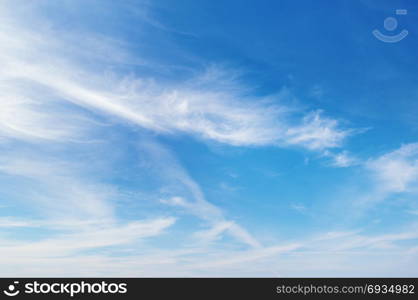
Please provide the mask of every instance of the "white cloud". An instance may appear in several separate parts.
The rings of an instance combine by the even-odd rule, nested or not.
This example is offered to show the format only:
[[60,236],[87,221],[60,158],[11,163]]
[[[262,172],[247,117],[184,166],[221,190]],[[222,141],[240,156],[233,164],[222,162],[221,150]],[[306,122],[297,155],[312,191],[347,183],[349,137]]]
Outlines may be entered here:
[[[71,161],[49,158],[38,155],[29,155],[26,153],[17,151],[10,153],[3,151],[0,160],[0,176],[2,173],[4,179],[13,180],[15,185],[20,190],[3,190],[4,194],[12,195],[14,199],[24,205],[35,206],[34,211],[41,212],[51,218],[58,219],[74,219],[105,220],[109,221],[114,219],[113,209],[109,199],[115,192],[112,186],[100,184],[95,182],[93,178],[88,179],[83,173],[82,169]],[[23,193],[18,191],[26,191]]]
[[1,101],[0,120],[0,137],[7,138],[20,139],[32,141],[37,140],[53,140],[57,141],[70,140],[76,141],[83,138],[91,122],[82,114],[70,110],[63,106],[57,108],[57,101],[53,101],[47,96],[37,94],[30,85],[17,82],[8,82],[6,78],[2,78],[3,80],[0,84],[0,97]]
[[178,196],[174,196],[167,199],[161,199],[160,202],[166,204],[176,206],[187,207],[189,203],[183,198]]
[[10,261],[16,262],[19,258],[28,256],[32,259],[37,259],[68,256],[90,249],[95,249],[112,246],[122,245],[131,243],[139,239],[155,236],[161,234],[163,230],[174,224],[175,218],[162,218],[146,221],[137,221],[122,225],[112,225],[94,229],[82,230],[81,228],[76,232],[68,234],[62,234],[33,242],[14,240],[16,241],[8,240],[6,243],[2,241],[3,246],[0,250],[0,264],[6,264]]
[[[139,144],[144,160],[149,163],[149,174],[151,172],[161,179],[161,183],[164,187],[163,193],[170,195],[159,202],[173,206],[178,206],[186,210],[191,214],[207,222],[213,228],[209,230],[209,235],[227,233],[239,241],[252,247],[261,247],[260,243],[245,229],[239,225],[226,219],[223,210],[207,201],[200,187],[190,176],[168,149],[157,143],[152,141],[144,141]],[[201,235],[208,235],[208,233],[201,233]]]
[[341,152],[343,153],[339,153],[334,156],[334,161],[333,165],[339,167],[347,167],[352,166],[355,162],[355,160],[346,153],[348,152]]
[[334,153],[328,150],[324,150],[322,153],[322,157],[323,156],[331,159],[330,165],[334,167],[338,167],[343,168],[352,166],[357,165],[361,163],[358,159],[353,156],[347,151],[343,151],[338,153]]
[[[124,256],[108,256],[102,253],[91,255],[78,253],[78,249],[70,248],[70,252],[63,252],[58,238],[58,245],[54,247],[52,239],[48,245],[52,247],[52,256],[48,258],[42,250],[45,245],[34,244],[25,251],[17,245],[8,245],[2,253],[11,256],[2,263],[2,271],[9,276],[25,273],[31,276],[140,276],[179,276],[183,277],[200,276],[264,276],[281,277],[319,276],[323,277],[344,276],[406,276],[417,276],[417,257],[416,246],[409,243],[417,239],[416,226],[411,225],[408,230],[378,235],[363,235],[359,231],[329,232],[306,239],[253,249],[228,249],[223,246],[215,248],[211,246],[203,248],[186,246],[180,243],[176,247],[172,244],[169,249],[160,248],[156,249],[144,245],[140,250]],[[74,241],[74,246],[79,242],[82,248],[87,249],[92,246],[106,246],[108,241],[103,241],[100,233],[97,238],[91,236],[88,241]],[[131,238],[131,229],[127,236],[122,228],[112,233],[111,236],[121,235],[120,239],[116,238],[117,242],[123,243]],[[71,252],[77,252],[73,255],[58,255]],[[39,264],[43,264],[43,268],[38,268]],[[31,249],[35,254],[30,254]],[[81,235],[83,239],[87,236]]]
[[[115,188],[108,184],[103,184],[95,177],[90,175],[88,166],[84,166],[67,160],[60,160],[50,156],[46,159],[38,154],[25,157],[23,152],[8,153],[3,150],[0,162],[0,174],[1,198],[12,198],[11,206],[13,213],[20,212],[15,208],[20,207],[31,212],[30,217],[23,216],[19,217],[4,216],[0,217],[0,242],[2,246],[0,250],[0,264],[6,268],[9,264],[19,265],[21,261],[37,262],[55,257],[70,257],[87,250],[97,250],[101,248],[113,246],[127,246],[141,239],[158,236],[175,223],[176,219],[172,217],[155,217],[144,220],[121,220],[116,212],[115,201],[119,196]],[[36,228],[36,232],[28,239],[12,235],[17,230],[24,227],[29,228]],[[43,232],[49,232],[46,236]],[[38,264],[38,270],[42,269]]]
[[312,150],[319,150],[329,148],[339,147],[344,139],[350,134],[350,131],[340,130],[338,120],[322,117],[320,111],[316,111],[308,114],[304,117],[301,125],[293,127],[287,129],[286,134],[288,143],[291,144],[301,145]]
[[[68,102],[95,112],[119,118],[149,130],[165,134],[183,132],[207,139],[238,146],[265,145],[287,146],[294,145],[316,150],[339,147],[351,131],[341,129],[338,121],[321,115],[319,111],[308,113],[299,122],[286,105],[280,104],[281,95],[266,97],[250,96],[249,89],[237,80],[236,72],[213,67],[202,74],[181,82],[173,83],[161,82],[140,75],[127,78],[116,73],[110,76],[105,75],[106,65],[96,53],[113,40],[104,38],[89,49],[80,54],[76,51],[68,52],[67,45],[76,41],[71,40],[72,33],[63,34],[45,26],[39,26],[38,32],[31,31],[22,20],[12,22],[6,16],[0,28],[0,59],[2,66],[0,77],[6,85],[8,93],[2,95],[7,101],[6,108],[0,116],[0,129],[10,135],[32,135],[36,137],[56,139],[70,136],[75,132],[82,132],[79,122],[50,110],[44,100],[51,99]],[[31,105],[37,98],[34,92],[29,92],[21,82],[31,85],[42,92],[42,102],[38,101]],[[100,67],[88,69],[83,62],[86,56]],[[112,61],[112,54],[118,56],[122,49],[110,47],[111,51],[107,58]]]
[[404,145],[399,149],[381,156],[376,159],[373,159],[367,162],[366,166],[372,173],[376,181],[380,186],[380,190],[387,193],[408,192],[412,191],[416,188],[418,181],[418,143],[413,143]]
[[[210,269],[214,268],[216,269],[231,265],[240,265],[244,263],[248,263],[261,260],[266,258],[270,258],[278,255],[282,253],[288,253],[300,247],[300,245],[296,244],[289,244],[291,245],[266,247],[260,249],[245,251],[240,252],[242,253],[231,253],[220,258],[206,262],[201,263],[196,265],[196,269]],[[269,273],[269,269],[264,271]]]
[[0,217],[0,228],[22,227],[38,227],[33,222],[29,222],[26,220],[20,220],[15,218],[7,217]]
[[[367,159],[359,159],[351,156],[344,152],[340,153],[344,156],[347,154],[348,164],[354,165],[359,167],[353,180],[349,180],[347,185],[341,188],[341,192],[344,196],[338,201],[349,201],[349,203],[343,204],[350,208],[350,213],[345,215],[358,220],[359,217],[363,217],[373,209],[378,209],[377,205],[388,199],[396,201],[396,205],[406,205],[409,207],[414,207],[415,199],[413,198],[418,192],[418,143],[410,143],[402,146],[398,149]],[[336,158],[339,154],[332,153],[331,151],[324,151],[323,156],[334,160],[334,165],[337,163]],[[345,158],[340,161],[339,167],[344,166]]]

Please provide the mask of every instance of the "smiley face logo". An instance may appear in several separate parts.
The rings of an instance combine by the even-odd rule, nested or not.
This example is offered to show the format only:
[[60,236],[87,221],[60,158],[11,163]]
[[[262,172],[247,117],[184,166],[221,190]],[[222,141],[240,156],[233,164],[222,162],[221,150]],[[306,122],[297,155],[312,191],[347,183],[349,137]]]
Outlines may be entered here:
[[16,285],[20,283],[18,281],[14,281],[14,283],[9,285],[8,288],[8,289],[3,291],[5,295],[13,297],[14,296],[18,295],[20,292],[20,291],[16,289]]
[[[403,30],[399,33],[394,35],[388,35],[383,33],[376,29],[371,33],[378,39],[384,42],[389,43],[396,43],[400,41],[405,38],[408,34],[408,30]],[[398,25],[398,22],[396,18],[392,17],[387,17],[384,21],[383,25],[387,32],[392,32],[397,29]],[[407,10],[403,9],[397,9],[396,12],[397,15],[405,15],[407,14]]]

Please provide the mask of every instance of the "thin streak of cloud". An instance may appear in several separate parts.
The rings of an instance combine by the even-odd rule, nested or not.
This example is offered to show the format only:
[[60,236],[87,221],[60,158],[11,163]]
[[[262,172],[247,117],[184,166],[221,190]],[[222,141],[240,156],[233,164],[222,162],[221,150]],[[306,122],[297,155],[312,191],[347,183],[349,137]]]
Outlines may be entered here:
[[[215,228],[221,226],[223,230],[217,231],[217,235],[225,232],[232,236],[243,243],[256,248],[261,247],[260,242],[255,238],[245,229],[234,222],[229,221],[225,218],[224,213],[220,208],[207,201],[199,185],[194,181],[183,167],[179,163],[168,149],[153,141],[145,141],[140,144],[141,153],[146,154],[146,161],[152,162],[151,167],[154,174],[158,174],[162,181],[162,184],[167,186],[164,192],[168,195],[168,198],[159,201],[172,206],[178,206],[185,209],[190,213],[206,221]],[[180,194],[185,196],[178,196]]]

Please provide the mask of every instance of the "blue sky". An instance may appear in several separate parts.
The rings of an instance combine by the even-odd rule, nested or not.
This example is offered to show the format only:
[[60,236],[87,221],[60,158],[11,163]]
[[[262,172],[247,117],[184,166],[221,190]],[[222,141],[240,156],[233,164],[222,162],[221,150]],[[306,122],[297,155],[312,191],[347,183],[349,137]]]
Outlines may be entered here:
[[[376,276],[417,276],[418,264],[418,61],[417,56],[418,4],[413,1],[191,1],[62,1],[2,1],[0,5],[0,87],[0,263],[2,276]],[[389,37],[408,29],[408,35],[398,43],[388,43],[377,39],[371,32],[376,29]],[[386,17],[396,18],[398,27],[392,31],[384,27]],[[407,14],[397,15],[395,9],[407,9]]]

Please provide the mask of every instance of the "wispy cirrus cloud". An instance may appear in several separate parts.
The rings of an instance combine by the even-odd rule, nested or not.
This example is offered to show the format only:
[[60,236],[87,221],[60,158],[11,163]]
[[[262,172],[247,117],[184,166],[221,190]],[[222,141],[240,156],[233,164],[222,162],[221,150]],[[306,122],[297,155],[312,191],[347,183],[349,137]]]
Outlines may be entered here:
[[[416,250],[413,246],[407,247],[407,243],[417,239],[416,226],[412,226],[407,230],[384,234],[363,234],[361,230],[340,232],[325,232],[302,240],[284,241],[281,245],[277,245],[248,249],[227,249],[219,246],[191,247],[180,244],[175,248],[166,249],[162,248],[157,249],[144,245],[140,254],[131,253],[121,256],[108,256],[104,253],[88,254],[81,253],[74,247],[79,243],[81,248],[87,248],[108,245],[109,240],[100,234],[96,237],[90,237],[89,241],[70,240],[50,240],[52,257],[45,257],[44,247],[36,243],[27,248],[12,244],[2,249],[2,253],[10,255],[10,259],[3,263],[3,271],[11,276],[18,274],[15,267],[17,262],[24,262],[20,268],[24,273],[38,276],[56,274],[65,274],[69,276],[82,274],[116,276],[224,276],[274,276],[339,276],[343,274],[350,276],[379,276],[394,274],[406,274],[398,268],[410,266],[408,274],[413,275],[417,256]],[[120,228],[120,231],[113,231],[120,237],[115,237],[116,244],[126,242],[125,228]],[[79,265],[90,267],[87,274],[85,270],[80,270]],[[64,271],[53,267],[58,266],[65,266]],[[41,269],[36,268],[40,262],[45,266]],[[69,248],[66,243],[70,241],[74,242]],[[59,243],[54,247],[54,241]],[[71,255],[57,255],[62,253]],[[151,222],[149,225],[157,226]],[[34,250],[33,254],[27,255]]]
[[11,182],[15,188],[8,190],[3,190],[3,195],[19,201],[23,205],[34,206],[36,211],[46,217],[64,220],[66,219],[98,221],[102,220],[109,221],[114,219],[112,206],[110,199],[114,193],[114,188],[102,184],[96,183],[93,178],[88,179],[83,176],[83,171],[73,164],[68,160],[61,160],[32,155],[24,159],[26,153],[9,153],[2,151],[3,156],[0,160],[0,172],[3,182]]
[[32,258],[43,258],[61,256],[67,256],[87,250],[129,244],[137,240],[158,235],[165,229],[174,224],[175,218],[162,218],[148,221],[137,221],[129,223],[125,225],[109,226],[109,225],[97,228],[89,228],[89,230],[82,230],[80,226],[76,232],[60,234],[54,237],[50,237],[36,242],[18,241],[11,242],[10,239],[7,244],[3,246],[0,252],[2,256],[12,260],[22,256],[26,256],[30,254]]
[[[350,165],[356,167],[356,172],[362,180],[349,182],[352,187],[357,187],[355,192],[349,198],[350,203],[349,206],[353,208],[351,215],[355,217],[363,216],[386,201],[395,205],[406,205],[408,211],[414,210],[416,206],[415,198],[418,192],[417,186],[418,180],[418,166],[417,162],[418,154],[418,146],[416,142],[402,145],[398,148],[370,158],[361,160],[350,156],[347,158],[351,163]],[[325,153],[326,156],[334,157],[334,154]],[[345,163],[345,159],[342,159],[341,163]]]
[[381,190],[392,193],[406,192],[416,190],[416,184],[418,181],[418,143],[412,143],[410,144],[405,144],[398,149],[383,155],[375,159],[372,159],[367,162],[366,166],[373,174],[375,179],[380,186]]
[[[22,84],[27,82],[42,90],[42,101],[46,98],[68,102],[100,114],[110,115],[152,131],[167,134],[182,132],[203,138],[237,146],[266,145],[289,146],[298,146],[313,150],[339,147],[352,131],[342,128],[337,120],[324,116],[319,111],[309,112],[300,120],[291,114],[288,107],[280,102],[280,95],[265,97],[251,96],[245,86],[236,79],[236,73],[212,68],[200,75],[182,82],[160,83],[154,79],[146,76],[137,75],[129,77],[115,73],[110,77],[105,76],[106,64],[95,53],[110,41],[105,39],[100,42],[98,46],[83,50],[81,54],[76,51],[69,53],[66,47],[69,42],[60,32],[49,28],[32,31],[19,22],[8,22],[6,17],[1,30],[10,34],[0,34],[2,70],[1,77],[13,93],[2,97],[11,98],[8,110],[3,111],[1,122],[4,128],[15,129],[16,133],[27,133],[27,127],[33,127],[31,134],[36,136],[55,138],[63,136],[79,123],[63,119],[57,128],[46,130],[46,124],[54,122],[54,116],[43,113],[47,111],[46,103],[42,102],[43,110],[40,105],[29,105],[34,101],[33,97]],[[99,68],[90,68],[83,63],[85,55],[95,62]],[[21,116],[21,120],[12,120],[11,115],[17,113]],[[110,52],[116,55],[124,50],[115,49]],[[274,97],[275,104],[271,104]]]
[[[151,218],[143,219],[126,220],[120,217],[116,211],[115,199],[121,197],[113,185],[103,183],[97,178],[91,175],[88,169],[69,160],[60,160],[50,156],[46,162],[42,156],[31,156],[25,159],[23,153],[8,153],[2,151],[3,156],[0,162],[0,173],[1,199],[12,199],[0,212],[4,216],[0,217],[0,233],[1,255],[0,264],[6,268],[10,264],[17,266],[30,256],[26,263],[33,261],[46,260],[52,257],[68,257],[82,253],[89,250],[97,250],[109,247],[130,245],[143,239],[160,235],[168,228],[175,224],[176,218],[168,216],[155,216]],[[17,234],[21,228],[28,230],[38,230],[28,239]],[[11,209],[15,214],[19,212],[19,208],[30,212],[29,216],[23,214],[19,217],[7,214]]]

